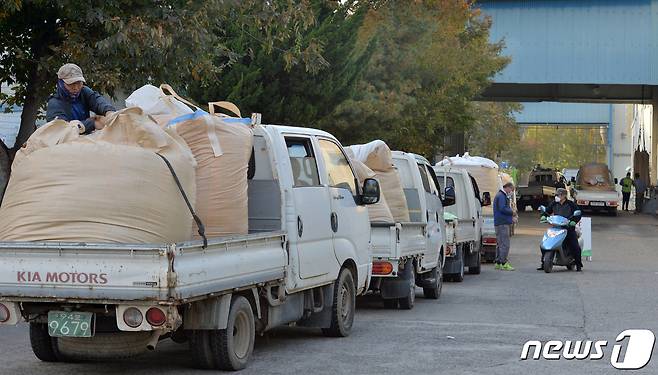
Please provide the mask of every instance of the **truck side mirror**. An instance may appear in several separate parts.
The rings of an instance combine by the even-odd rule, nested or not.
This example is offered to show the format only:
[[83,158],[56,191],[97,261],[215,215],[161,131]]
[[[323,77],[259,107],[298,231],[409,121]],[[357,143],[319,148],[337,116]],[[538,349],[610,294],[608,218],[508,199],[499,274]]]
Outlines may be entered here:
[[363,193],[361,197],[361,203],[364,205],[369,205],[374,204],[379,202],[380,198],[380,188],[379,184],[377,180],[372,178],[366,178],[363,184],[363,190],[362,188]]
[[484,192],[482,195],[482,201],[481,205],[483,206],[487,206],[491,205],[491,196],[490,192]]
[[619,183],[618,178],[614,178],[614,184],[617,185]]
[[450,206],[455,204],[456,198],[454,187],[450,186],[449,186],[445,188],[443,197],[442,201],[442,205],[445,207]]

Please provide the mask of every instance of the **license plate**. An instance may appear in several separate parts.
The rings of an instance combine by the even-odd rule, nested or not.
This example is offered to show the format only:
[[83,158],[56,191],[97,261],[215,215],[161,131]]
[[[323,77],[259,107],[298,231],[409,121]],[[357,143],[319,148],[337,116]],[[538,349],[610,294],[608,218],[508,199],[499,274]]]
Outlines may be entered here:
[[589,205],[594,206],[605,206],[605,202],[596,202],[594,201],[589,203],[591,204]]
[[92,327],[93,313],[87,312],[74,312],[50,311],[48,314],[48,321],[49,335],[52,337],[92,337]]

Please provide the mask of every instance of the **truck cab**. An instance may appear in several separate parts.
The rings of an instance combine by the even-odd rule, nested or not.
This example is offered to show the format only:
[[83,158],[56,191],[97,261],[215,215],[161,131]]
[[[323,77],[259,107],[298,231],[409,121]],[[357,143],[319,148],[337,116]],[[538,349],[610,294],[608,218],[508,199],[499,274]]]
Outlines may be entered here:
[[434,167],[436,173],[441,186],[452,187],[455,192],[455,204],[446,209],[447,246],[445,250],[446,261],[443,269],[444,279],[459,282],[463,281],[466,267],[468,267],[468,274],[479,274],[481,269],[481,251],[483,219],[481,198],[475,181],[466,170],[454,167]]
[[157,342],[167,337],[177,342],[188,342],[195,365],[204,368],[235,370],[246,367],[253,350],[255,335],[282,324],[295,323],[301,326],[321,328],[324,335],[336,337],[349,335],[353,324],[356,295],[367,292],[371,275],[370,228],[366,205],[378,202],[379,188],[376,180],[368,179],[360,186],[341,145],[331,134],[319,130],[251,123],[254,129],[254,147],[248,175],[248,198],[249,234],[194,240],[173,244],[11,242],[0,242],[0,326],[17,324],[21,319],[29,322],[32,348],[37,358],[49,362],[106,359],[131,356],[156,348]]

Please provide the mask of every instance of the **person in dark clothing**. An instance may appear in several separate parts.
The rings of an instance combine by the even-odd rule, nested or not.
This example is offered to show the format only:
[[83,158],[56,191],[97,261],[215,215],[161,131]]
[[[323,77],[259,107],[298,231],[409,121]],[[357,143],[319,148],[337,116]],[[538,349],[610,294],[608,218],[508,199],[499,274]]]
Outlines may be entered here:
[[[580,209],[577,204],[572,201],[567,199],[567,193],[566,189],[557,189],[556,194],[556,200],[550,204],[543,215],[557,215],[562,216],[571,220],[567,230],[567,235],[564,241],[565,241],[568,250],[574,259],[578,272],[582,271],[583,266],[581,256],[582,250],[578,241],[578,236],[575,229],[575,225],[580,221],[581,217],[580,215],[575,215]],[[536,270],[543,270],[543,257],[542,255],[541,266]]]
[[[46,117],[47,121],[51,121],[57,118],[67,121],[71,121],[78,120],[84,127],[84,133],[89,134],[95,130],[99,130],[103,128],[104,124],[98,116],[106,116],[117,110],[111,103],[100,94],[85,86],[85,80],[81,68],[74,64],[69,63],[62,66],[57,72],[58,80],[56,93],[49,98],[47,105],[47,110]],[[96,116],[90,117],[90,111],[94,112]]]
[[497,243],[495,263],[496,263],[495,270],[515,271],[514,267],[509,263],[508,258],[510,243],[510,227],[514,224],[515,220],[514,213],[511,207],[510,196],[514,188],[514,184],[508,181],[496,195],[493,202],[494,222]]
[[622,187],[622,211],[628,211],[628,208],[632,189],[634,181],[631,178],[631,172],[627,173],[625,178],[622,179],[619,183]]

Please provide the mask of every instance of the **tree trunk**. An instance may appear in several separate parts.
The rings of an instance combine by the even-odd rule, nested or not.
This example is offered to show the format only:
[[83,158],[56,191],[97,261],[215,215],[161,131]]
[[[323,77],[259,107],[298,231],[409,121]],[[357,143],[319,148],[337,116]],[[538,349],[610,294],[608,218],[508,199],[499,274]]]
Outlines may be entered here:
[[2,200],[6,186],[8,182],[10,169],[10,164],[9,151],[6,147],[2,141],[0,141],[0,204]]
[[31,75],[31,78],[26,87],[26,97],[21,116],[21,121],[20,128],[14,146],[10,151],[10,155],[12,159],[15,154],[22,146],[36,129],[36,121],[41,107],[47,99],[47,95],[42,94],[43,88],[47,83],[47,78],[44,72],[39,70],[36,66]]

